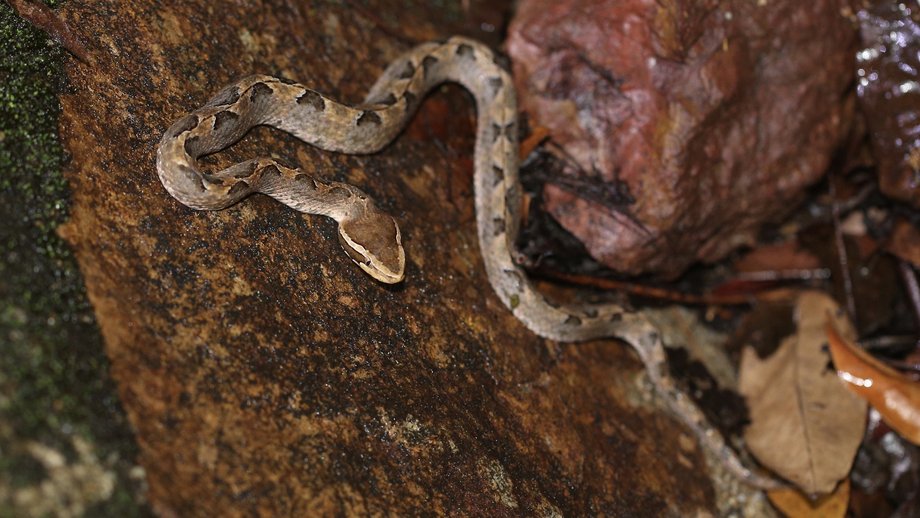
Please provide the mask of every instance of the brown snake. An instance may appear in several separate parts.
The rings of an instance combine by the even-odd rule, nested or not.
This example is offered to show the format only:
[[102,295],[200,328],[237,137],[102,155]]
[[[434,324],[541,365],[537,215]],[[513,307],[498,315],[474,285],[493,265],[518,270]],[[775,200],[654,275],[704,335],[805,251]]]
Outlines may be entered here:
[[561,305],[549,301],[534,288],[512,255],[519,228],[521,187],[518,176],[517,105],[511,77],[497,62],[491,49],[473,40],[454,36],[445,42],[420,44],[390,64],[359,107],[345,106],[299,84],[268,76],[250,76],[226,87],[201,108],[181,118],[164,133],[157,152],[157,173],[171,196],[193,209],[220,210],[255,192],[264,193],[297,210],[331,217],[338,222],[338,235],[343,248],[360,268],[383,283],[396,283],[403,279],[405,257],[396,220],[376,208],[372,200],[355,186],[325,181],[269,158],[250,159],[214,173],[198,170],[197,158],[219,151],[240,140],[253,126],[266,125],[281,129],[321,149],[354,154],[378,152],[398,135],[429,90],[444,82],[458,82],[474,95],[478,112],[474,167],[475,205],[479,242],[487,276],[497,296],[525,326],[542,337],[563,342],[575,342],[614,336],[632,345],[644,364],[652,383],[671,408],[731,473],[759,488],[778,487],[778,481],[748,469],[690,399],[678,390],[668,372],[665,351],[659,332],[642,314],[613,304]]

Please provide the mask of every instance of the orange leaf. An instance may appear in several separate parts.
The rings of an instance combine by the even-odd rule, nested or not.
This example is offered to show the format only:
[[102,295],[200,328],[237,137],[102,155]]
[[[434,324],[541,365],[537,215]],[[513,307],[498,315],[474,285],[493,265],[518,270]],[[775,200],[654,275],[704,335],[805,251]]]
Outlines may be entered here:
[[797,489],[791,488],[778,489],[769,491],[767,495],[772,504],[788,518],[842,518],[847,511],[850,492],[850,486],[849,479],[844,479],[833,492],[815,500],[810,499]]
[[523,161],[525,159],[530,155],[530,153],[546,140],[550,135],[549,129],[543,126],[535,126],[529,136],[520,144],[519,155],[519,159]]
[[877,409],[884,421],[908,441],[920,445],[920,383],[912,380],[876,359],[860,348],[841,337],[833,323],[828,322],[826,329],[832,358],[839,377],[844,381],[849,389]]
[[753,272],[760,271],[803,270],[820,268],[822,265],[820,260],[810,252],[800,249],[796,242],[790,241],[781,244],[761,246],[747,253],[740,259],[734,263],[735,270],[739,272]]

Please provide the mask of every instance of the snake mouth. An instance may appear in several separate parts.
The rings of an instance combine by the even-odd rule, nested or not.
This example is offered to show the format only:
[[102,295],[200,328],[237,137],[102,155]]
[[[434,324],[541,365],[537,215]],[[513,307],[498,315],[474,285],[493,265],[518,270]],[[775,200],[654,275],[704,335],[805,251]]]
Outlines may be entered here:
[[369,261],[366,263],[355,263],[363,270],[378,281],[388,284],[395,284],[401,282],[404,277],[403,273],[396,273],[377,268],[372,267],[371,262]]
[[[374,256],[363,247],[349,238],[345,233],[340,230],[337,234],[340,243],[342,247],[351,260],[370,276],[379,281],[388,284],[393,284],[398,283],[404,279],[404,269],[400,268],[397,272],[387,267],[379,260],[375,260]],[[402,255],[402,250],[400,246],[400,252]]]

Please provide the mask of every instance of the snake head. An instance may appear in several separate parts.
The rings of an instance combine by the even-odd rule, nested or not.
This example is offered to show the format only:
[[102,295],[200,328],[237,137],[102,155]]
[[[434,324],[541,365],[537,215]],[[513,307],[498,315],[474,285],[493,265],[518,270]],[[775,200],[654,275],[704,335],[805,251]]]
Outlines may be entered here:
[[374,212],[358,218],[342,220],[338,229],[339,241],[347,254],[360,268],[374,278],[384,283],[393,284],[403,280],[405,265],[405,253],[401,241],[401,234],[395,219],[381,212]]

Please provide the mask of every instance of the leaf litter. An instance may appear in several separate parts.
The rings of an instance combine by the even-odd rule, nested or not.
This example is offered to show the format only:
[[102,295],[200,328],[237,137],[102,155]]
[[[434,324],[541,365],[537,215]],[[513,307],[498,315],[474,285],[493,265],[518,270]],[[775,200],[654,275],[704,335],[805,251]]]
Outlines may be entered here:
[[747,398],[752,423],[745,431],[744,436],[750,450],[760,462],[810,495],[829,494],[848,473],[865,431],[866,403],[847,390],[839,381],[834,370],[828,368],[830,358],[824,346],[826,342],[824,331],[828,315],[833,315],[836,324],[850,336],[855,335],[855,330],[833,299],[820,292],[806,291],[797,297],[794,313],[797,326],[795,334],[785,338],[772,355],[761,358],[752,347],[743,349],[739,377],[739,391]]
[[[616,292],[636,298],[703,308],[694,312],[674,313],[674,308],[660,309],[658,314],[678,323],[667,340],[670,368],[687,393],[696,398],[708,416],[739,449],[745,449],[733,434],[749,423],[743,434],[747,448],[765,466],[793,483],[789,489],[768,494],[776,509],[787,516],[920,516],[920,448],[910,442],[920,427],[920,402],[915,394],[920,376],[920,285],[914,268],[920,267],[920,214],[916,207],[894,201],[878,187],[879,157],[872,154],[879,132],[856,123],[852,138],[831,167],[827,179],[815,187],[804,207],[779,226],[765,229],[756,247],[715,266],[697,268],[672,283],[645,278],[641,283],[607,270],[587,258],[579,243],[568,243],[566,233],[540,230],[539,210],[531,210],[520,261],[534,276]],[[697,345],[716,343],[719,339],[696,341],[694,320],[725,333],[735,330],[721,354]],[[529,174],[525,160],[522,181],[544,178],[539,185],[528,185],[528,205],[539,206],[541,188],[550,166]],[[544,167],[550,155],[541,146],[553,137],[536,131],[530,146]],[[861,96],[868,117],[879,117],[871,96]],[[856,379],[872,380],[873,388],[851,383]],[[737,382],[746,399],[731,397]],[[920,148],[920,140],[913,137],[903,145]],[[738,376],[724,366],[742,364]],[[911,36],[911,46],[920,42],[920,32]],[[865,24],[869,19],[861,14],[852,18]]]

